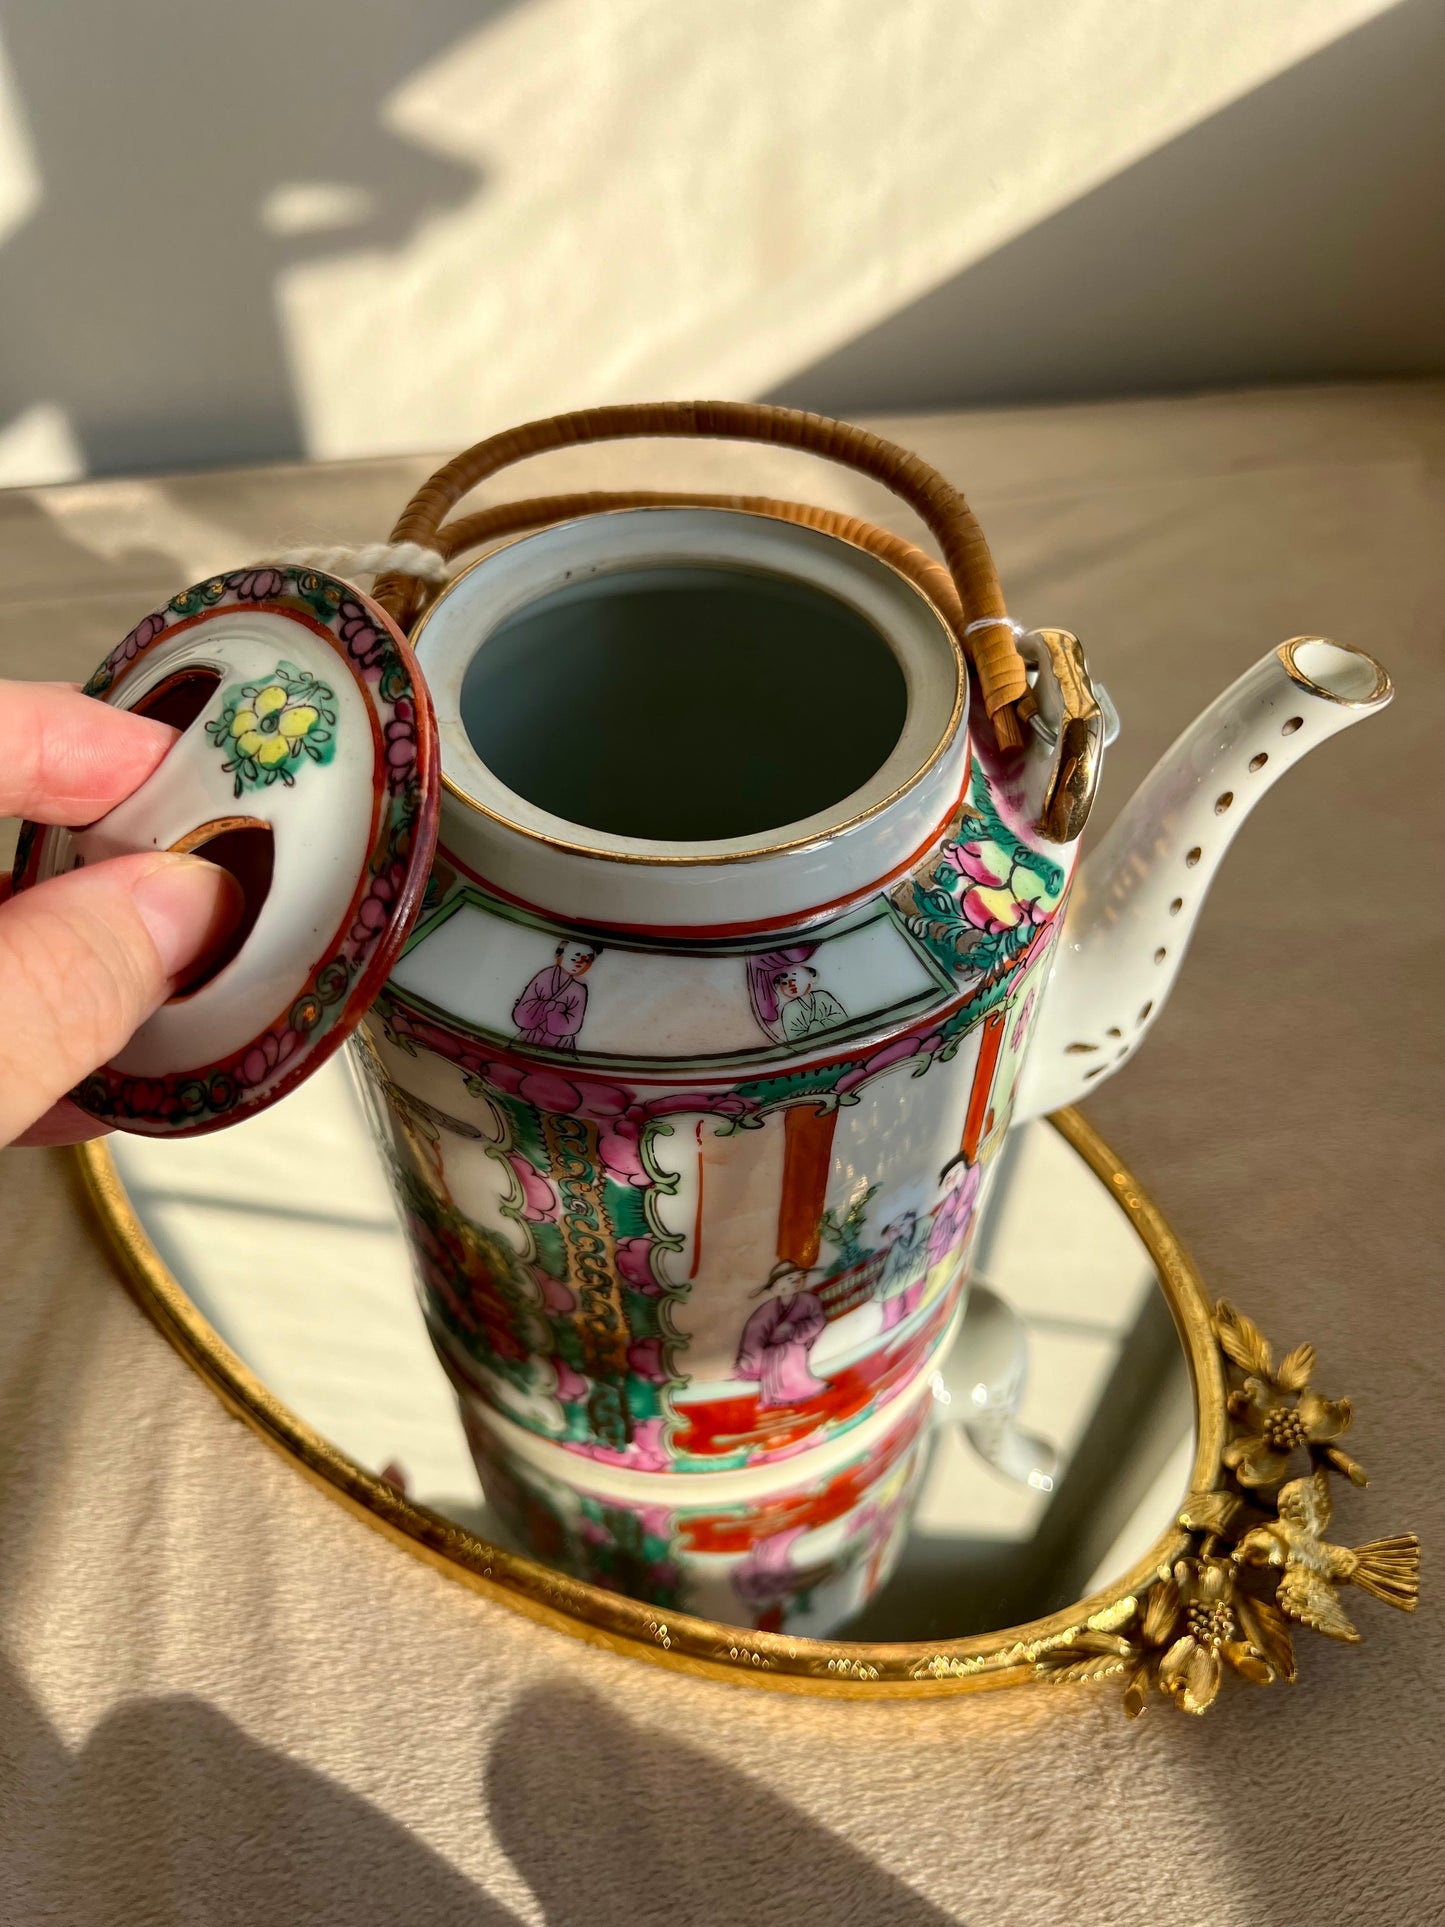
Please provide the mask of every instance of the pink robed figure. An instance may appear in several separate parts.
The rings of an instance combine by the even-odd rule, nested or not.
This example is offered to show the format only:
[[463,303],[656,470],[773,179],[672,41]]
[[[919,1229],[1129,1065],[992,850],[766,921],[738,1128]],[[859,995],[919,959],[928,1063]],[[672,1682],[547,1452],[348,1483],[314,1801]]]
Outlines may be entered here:
[[742,1332],[735,1368],[739,1377],[758,1382],[760,1408],[789,1406],[824,1392],[828,1386],[812,1374],[809,1363],[810,1348],[825,1328],[826,1318],[821,1302],[812,1293],[802,1289],[795,1294],[768,1299],[751,1314]]
[[597,952],[583,944],[565,943],[557,947],[555,963],[534,975],[513,1006],[512,1015],[520,1043],[574,1055],[587,1007],[588,990],[582,981]]
[[960,1157],[947,1166],[943,1174],[944,1194],[935,1210],[928,1243],[928,1266],[929,1270],[959,1249],[968,1235],[981,1181],[982,1167],[977,1164],[968,1164]]

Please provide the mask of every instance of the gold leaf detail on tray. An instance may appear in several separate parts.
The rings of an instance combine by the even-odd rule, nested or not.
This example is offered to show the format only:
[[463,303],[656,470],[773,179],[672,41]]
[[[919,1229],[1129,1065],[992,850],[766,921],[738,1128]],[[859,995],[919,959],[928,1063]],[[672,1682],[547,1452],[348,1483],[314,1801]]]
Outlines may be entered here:
[[[1156,1691],[1190,1714],[1207,1712],[1230,1674],[1251,1684],[1294,1683],[1297,1675],[1292,1623],[1351,1644],[1360,1638],[1340,1599],[1339,1588],[1350,1583],[1399,1610],[1414,1611],[1419,1593],[1419,1541],[1415,1534],[1398,1535],[1351,1549],[1324,1537],[1333,1515],[1331,1471],[1359,1487],[1367,1483],[1363,1470],[1337,1443],[1354,1419],[1349,1399],[1328,1399],[1309,1388],[1317,1359],[1313,1346],[1299,1344],[1275,1366],[1273,1349],[1254,1322],[1222,1300],[1215,1307],[1213,1325],[1229,1378],[1226,1409],[1231,1434],[1222,1450],[1218,1487],[1190,1493],[1178,1517],[1193,1548],[1143,1594],[1129,1635],[1083,1628],[1034,1658],[1035,1677],[1062,1683],[1125,1675],[1124,1711],[1137,1718]],[[1312,1468],[1306,1476],[1286,1477],[1295,1455],[1307,1455]]]

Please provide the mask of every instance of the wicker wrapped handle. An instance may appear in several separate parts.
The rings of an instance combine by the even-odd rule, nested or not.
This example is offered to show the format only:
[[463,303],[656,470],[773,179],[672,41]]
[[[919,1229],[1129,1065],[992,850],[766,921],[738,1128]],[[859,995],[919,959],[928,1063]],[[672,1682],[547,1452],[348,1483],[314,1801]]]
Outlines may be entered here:
[[[920,457],[868,431],[810,413],[753,403],[719,402],[612,405],[543,419],[495,435],[456,456],[422,485],[397,521],[390,540],[439,545],[445,515],[474,487],[516,461],[564,447],[631,437],[701,437],[766,442],[810,452],[850,467],[884,484],[917,513],[938,541],[957,593],[958,614],[945,610],[961,647],[973,662],[985,708],[1001,743],[1015,747],[1023,738],[1015,705],[1028,697],[1026,668],[1006,620],[966,635],[967,626],[987,617],[1006,617],[1005,603],[984,535],[961,493]],[[392,574],[378,580],[375,599],[407,630],[418,612],[422,586],[410,577]]]

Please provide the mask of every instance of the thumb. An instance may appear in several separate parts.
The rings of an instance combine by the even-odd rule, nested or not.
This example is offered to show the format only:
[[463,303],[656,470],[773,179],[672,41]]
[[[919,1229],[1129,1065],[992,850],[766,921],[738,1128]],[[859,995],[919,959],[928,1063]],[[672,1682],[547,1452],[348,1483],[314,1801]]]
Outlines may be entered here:
[[242,891],[230,874],[197,856],[147,853],[113,859],[51,879],[0,906],[0,1145],[12,1141],[97,1066],[110,1060],[183,979],[233,929],[242,908]]

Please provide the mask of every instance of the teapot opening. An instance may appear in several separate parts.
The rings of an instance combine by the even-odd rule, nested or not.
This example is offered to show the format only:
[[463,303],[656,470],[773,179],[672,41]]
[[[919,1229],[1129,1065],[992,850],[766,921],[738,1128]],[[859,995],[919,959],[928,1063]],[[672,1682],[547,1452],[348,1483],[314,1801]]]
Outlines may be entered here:
[[908,711],[908,689],[900,662],[879,630],[848,604],[810,584],[753,569],[684,564],[646,567],[590,576],[537,598],[499,624],[470,658],[460,689],[460,717],[471,745],[497,778],[525,800],[557,817],[605,834],[667,842],[721,841],[771,831],[829,809],[870,782],[898,745]]

